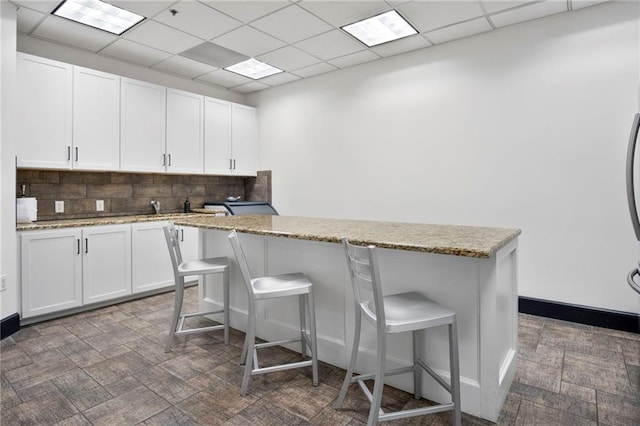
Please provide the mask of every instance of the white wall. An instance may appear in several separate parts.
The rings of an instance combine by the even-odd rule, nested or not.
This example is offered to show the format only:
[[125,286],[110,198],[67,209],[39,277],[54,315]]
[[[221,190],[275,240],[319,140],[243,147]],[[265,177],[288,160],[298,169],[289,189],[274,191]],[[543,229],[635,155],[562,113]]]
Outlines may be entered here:
[[17,262],[15,221],[15,160],[14,137],[15,132],[14,119],[16,64],[16,13],[15,6],[10,3],[2,1],[0,5],[0,170],[2,175],[0,182],[0,275],[7,275],[7,290],[0,293],[0,319],[18,312]]
[[639,5],[635,2],[614,2],[550,17],[270,89],[248,97],[259,109],[260,141],[260,168],[273,170],[273,203],[282,214],[435,223],[515,227],[523,229],[520,241],[520,295],[628,312],[638,312],[638,299],[625,282],[626,273],[636,264],[637,250],[626,207],[624,170],[627,141],[634,113],[639,110],[638,93],[640,52]]

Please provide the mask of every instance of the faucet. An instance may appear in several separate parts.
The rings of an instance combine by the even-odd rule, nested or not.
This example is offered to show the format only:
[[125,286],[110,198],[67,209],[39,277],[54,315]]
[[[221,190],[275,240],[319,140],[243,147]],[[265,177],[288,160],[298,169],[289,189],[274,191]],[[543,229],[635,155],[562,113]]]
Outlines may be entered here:
[[155,214],[160,214],[160,202],[155,200],[151,200],[150,204],[152,205],[155,211]]

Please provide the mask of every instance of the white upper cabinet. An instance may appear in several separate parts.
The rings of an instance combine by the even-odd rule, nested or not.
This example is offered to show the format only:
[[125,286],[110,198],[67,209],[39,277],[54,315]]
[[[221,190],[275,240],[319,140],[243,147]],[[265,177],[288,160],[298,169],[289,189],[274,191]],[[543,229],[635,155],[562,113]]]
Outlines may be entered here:
[[231,154],[233,170],[233,174],[248,176],[257,176],[257,142],[258,138],[257,125],[257,113],[255,108],[237,104],[232,104],[232,135]]
[[205,98],[205,174],[229,174],[247,176],[256,176],[257,172],[257,117],[255,108],[214,99]]
[[16,146],[18,167],[24,167],[50,169],[66,169],[71,168],[72,122],[72,88],[73,74],[71,65],[47,59],[19,53],[17,57],[17,141]]
[[73,96],[73,133],[72,168],[86,170],[118,170],[120,155],[120,77],[118,76],[80,67],[74,67]]
[[205,98],[205,112],[204,129],[205,145],[204,154],[205,158],[204,165],[204,170],[205,174],[230,174],[232,169],[231,148],[231,103],[213,98]]
[[166,98],[166,88],[152,84],[122,77],[121,86],[121,123],[120,146],[121,150],[120,167],[122,171],[164,172],[168,163],[168,159],[165,148]]
[[204,96],[173,89],[167,89],[166,142],[167,165],[166,171],[170,173],[180,173],[203,174],[203,157],[204,153],[203,144]]

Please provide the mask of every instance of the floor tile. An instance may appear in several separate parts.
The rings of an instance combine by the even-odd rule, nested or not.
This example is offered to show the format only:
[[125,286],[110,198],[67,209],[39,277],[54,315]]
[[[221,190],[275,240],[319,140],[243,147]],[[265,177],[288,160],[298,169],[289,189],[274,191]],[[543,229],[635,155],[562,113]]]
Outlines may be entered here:
[[597,392],[598,412],[598,420],[603,423],[609,425],[640,425],[640,401],[636,400],[630,400],[616,395],[612,395],[604,392]]
[[88,374],[101,385],[108,385],[122,378],[133,375],[141,371],[151,368],[154,365],[147,361],[135,352],[130,351],[123,354],[93,365],[85,369]]
[[199,423],[207,425],[221,424],[231,418],[222,414],[216,409],[218,402],[215,396],[212,395],[205,391],[202,391],[177,404],[178,408]]
[[186,382],[170,373],[166,370],[158,366],[154,366],[139,373],[134,376],[139,382],[169,402],[175,404],[198,392],[198,389],[191,386]]
[[98,405],[83,412],[84,416],[95,426],[132,425],[145,420],[157,414],[170,407],[169,403],[150,390],[142,386],[140,386],[131,391]]
[[58,377],[52,380],[57,387],[78,409],[82,411],[95,406],[112,398],[111,394],[108,392],[81,369],[77,369]]
[[47,387],[47,392],[41,394],[39,398],[30,400],[12,407],[6,410],[2,410],[2,419],[1,423],[4,425],[42,425],[53,424],[75,415],[79,412],[73,405],[61,392],[57,390],[55,386]]

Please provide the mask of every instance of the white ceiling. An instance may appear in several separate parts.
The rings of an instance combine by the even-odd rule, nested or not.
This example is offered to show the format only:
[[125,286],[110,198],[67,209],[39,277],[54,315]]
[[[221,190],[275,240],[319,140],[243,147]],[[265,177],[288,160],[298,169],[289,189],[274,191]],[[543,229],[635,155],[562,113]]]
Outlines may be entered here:
[[[462,0],[435,1],[415,0],[360,0],[342,1],[320,0],[225,0],[106,0],[113,4],[144,16],[146,20],[120,37],[49,14],[63,0],[10,0],[19,6],[17,14],[18,31],[35,38],[47,40],[208,84],[221,86],[239,93],[248,93],[366,62],[474,35],[515,24],[600,3],[607,0]],[[205,41],[213,43],[268,63],[286,71],[270,77],[254,80],[177,55]],[[369,48],[342,31],[339,27],[395,8],[420,32],[412,37]]]

